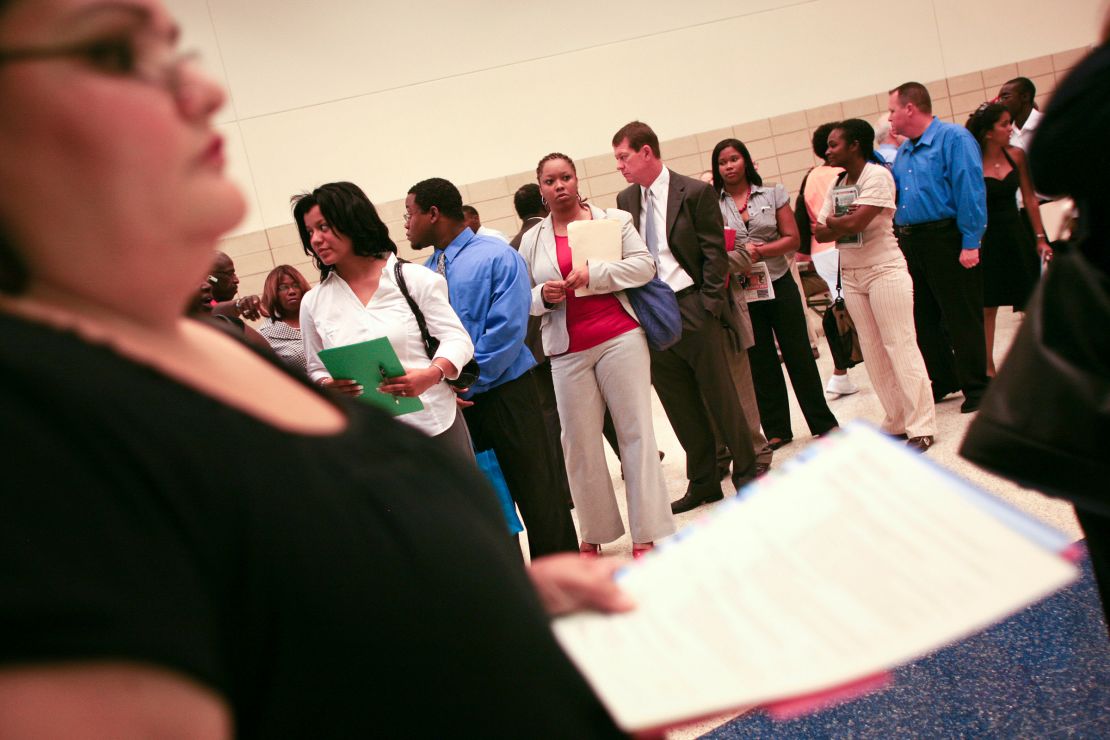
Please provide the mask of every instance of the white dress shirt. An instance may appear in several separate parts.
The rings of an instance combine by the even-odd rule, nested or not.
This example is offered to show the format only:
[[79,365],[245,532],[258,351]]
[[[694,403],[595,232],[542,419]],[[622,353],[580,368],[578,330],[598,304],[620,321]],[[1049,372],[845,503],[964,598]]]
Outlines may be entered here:
[[[315,382],[331,377],[318,356],[320,350],[387,337],[405,370],[428,368],[430,364],[416,319],[395,280],[396,256],[390,255],[384,268],[378,288],[365,306],[351,288],[337,273],[332,272],[317,286],[304,295],[301,304],[300,317],[308,375]],[[473,355],[473,343],[448,301],[447,283],[441,276],[421,265],[403,264],[406,283],[412,297],[423,312],[430,334],[441,341],[435,356],[448,360],[460,370]],[[438,382],[418,397],[424,405],[424,410],[399,416],[398,419],[432,436],[445,432],[454,421],[456,412],[455,393],[445,382]]]
[[1038,126],[1043,115],[1039,110],[1032,108],[1023,126],[1019,127],[1015,125],[1012,128],[1010,139],[1010,144],[1020,148],[1028,152],[1036,129]]
[[677,260],[669,247],[667,236],[666,217],[669,191],[670,173],[668,168],[663,167],[658,177],[648,188],[641,187],[641,213],[639,233],[646,240],[647,207],[648,203],[647,193],[650,190],[654,203],[654,232],[656,236],[658,252],[658,277],[668,284],[675,293],[685,288],[694,285],[694,281]]

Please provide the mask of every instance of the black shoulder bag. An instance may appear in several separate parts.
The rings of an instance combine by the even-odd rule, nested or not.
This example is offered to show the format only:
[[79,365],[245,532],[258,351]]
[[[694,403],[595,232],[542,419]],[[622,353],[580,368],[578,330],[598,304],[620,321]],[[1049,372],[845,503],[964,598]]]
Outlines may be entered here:
[[[395,265],[395,280],[407,302],[417,322],[429,359],[433,359],[441,341],[430,334],[422,311],[409,292],[403,273],[402,265],[408,261],[397,258]],[[460,388],[468,388],[479,379],[480,367],[472,357],[461,370],[460,375],[455,379],[446,379],[447,383],[453,387]]]
[[[838,268],[835,298],[822,316],[822,323],[830,348],[834,355],[837,367],[850,368],[864,361],[855,325],[843,301],[840,262],[840,254],[838,250]],[[841,173],[835,184],[839,185],[846,180],[846,173]]]

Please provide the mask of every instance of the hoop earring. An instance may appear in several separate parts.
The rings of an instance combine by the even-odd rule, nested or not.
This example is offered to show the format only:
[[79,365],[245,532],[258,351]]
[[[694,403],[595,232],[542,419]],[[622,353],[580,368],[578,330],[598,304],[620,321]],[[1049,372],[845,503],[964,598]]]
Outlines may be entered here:
[[546,199],[541,196],[541,202],[546,209],[548,206]]
[[587,201],[586,197],[585,199],[579,192],[578,196],[578,200],[580,204],[581,205],[585,205]]

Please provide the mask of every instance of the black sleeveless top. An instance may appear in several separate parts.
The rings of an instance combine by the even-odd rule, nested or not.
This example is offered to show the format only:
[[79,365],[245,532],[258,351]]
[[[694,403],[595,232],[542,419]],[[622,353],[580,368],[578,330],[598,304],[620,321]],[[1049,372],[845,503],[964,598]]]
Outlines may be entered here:
[[365,405],[339,401],[350,422],[342,434],[316,437],[287,433],[71,334],[0,315],[0,397],[6,436],[0,457],[5,477],[0,507],[0,662],[9,666],[64,661],[133,661],[175,670],[210,687],[228,701],[239,737],[366,737],[377,735],[589,737],[619,735],[607,714],[557,645],[492,496],[478,472],[456,460],[430,439]]

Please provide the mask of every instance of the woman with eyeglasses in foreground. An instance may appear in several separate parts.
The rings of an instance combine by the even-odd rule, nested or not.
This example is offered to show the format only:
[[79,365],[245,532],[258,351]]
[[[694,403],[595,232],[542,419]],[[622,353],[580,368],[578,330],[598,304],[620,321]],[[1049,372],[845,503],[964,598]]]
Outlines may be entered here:
[[544,610],[630,607],[609,578],[609,566],[568,555],[539,561],[527,572],[511,550],[498,506],[478,473],[420,434],[363,405],[327,393],[212,328],[179,315],[207,271],[216,239],[243,217],[244,199],[223,173],[223,143],[211,126],[223,93],[173,50],[177,29],[155,0],[0,0],[0,330],[0,404],[13,434],[3,446],[0,545],[0,728],[11,737],[355,737],[450,733],[587,736],[618,735],[613,723],[553,639]]

